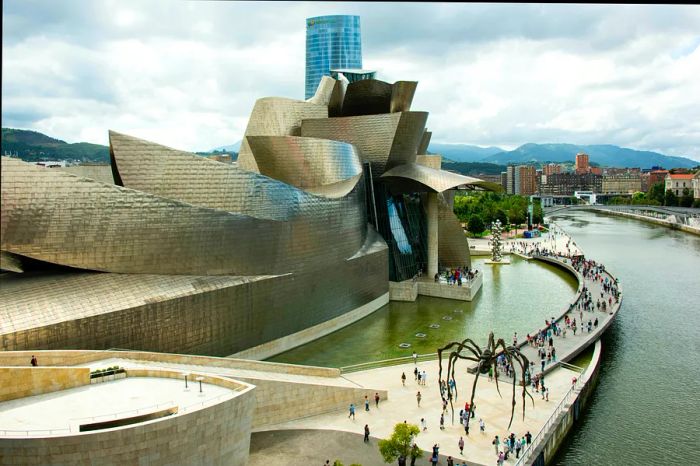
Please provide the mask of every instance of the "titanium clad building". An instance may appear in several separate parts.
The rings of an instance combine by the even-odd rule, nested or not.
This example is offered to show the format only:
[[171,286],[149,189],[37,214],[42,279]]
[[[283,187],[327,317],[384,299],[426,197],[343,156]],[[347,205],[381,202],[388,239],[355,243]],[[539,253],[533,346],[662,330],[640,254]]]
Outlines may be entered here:
[[331,76],[330,69],[362,69],[362,63],[360,17],[352,15],[331,15],[310,18],[306,19],[306,64],[305,99],[312,98],[323,76]]

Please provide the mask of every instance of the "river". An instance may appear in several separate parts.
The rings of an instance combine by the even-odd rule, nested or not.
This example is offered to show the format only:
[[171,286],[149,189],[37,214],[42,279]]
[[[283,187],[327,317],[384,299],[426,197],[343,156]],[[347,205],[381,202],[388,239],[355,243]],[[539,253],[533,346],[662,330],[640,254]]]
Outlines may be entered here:
[[700,237],[643,222],[587,212],[578,212],[552,218],[570,234],[588,257],[601,262],[620,280],[625,296],[617,319],[603,337],[603,352],[598,385],[582,418],[569,435],[554,461],[555,465],[618,465],[625,464],[654,465],[697,464],[700,460],[699,423],[700,407],[700,353],[697,348],[700,335]]

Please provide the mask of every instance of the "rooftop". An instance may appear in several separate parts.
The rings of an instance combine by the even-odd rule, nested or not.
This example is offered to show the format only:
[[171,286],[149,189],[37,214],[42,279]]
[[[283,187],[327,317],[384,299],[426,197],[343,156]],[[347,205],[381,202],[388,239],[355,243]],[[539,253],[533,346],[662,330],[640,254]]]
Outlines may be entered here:
[[199,392],[199,383],[190,378],[187,391],[183,380],[151,377],[129,377],[121,379],[12,400],[0,403],[0,435],[30,435],[39,436],[57,434],[79,434],[81,425],[132,417],[177,407],[177,415],[203,408],[210,402],[218,402],[236,396],[236,391],[212,384],[202,383],[202,393]]

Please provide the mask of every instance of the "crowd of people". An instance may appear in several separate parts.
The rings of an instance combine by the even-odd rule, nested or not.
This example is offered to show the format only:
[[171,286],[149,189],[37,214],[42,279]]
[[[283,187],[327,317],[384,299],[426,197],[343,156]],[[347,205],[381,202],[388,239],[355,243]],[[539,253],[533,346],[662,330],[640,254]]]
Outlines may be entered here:
[[[446,269],[442,275],[447,283],[449,285],[453,285],[462,286],[463,280],[470,281],[474,279],[478,275],[478,270],[469,269],[468,265],[463,267],[459,267],[455,269]],[[441,275],[439,272],[434,275],[434,280],[437,284],[440,281]]]

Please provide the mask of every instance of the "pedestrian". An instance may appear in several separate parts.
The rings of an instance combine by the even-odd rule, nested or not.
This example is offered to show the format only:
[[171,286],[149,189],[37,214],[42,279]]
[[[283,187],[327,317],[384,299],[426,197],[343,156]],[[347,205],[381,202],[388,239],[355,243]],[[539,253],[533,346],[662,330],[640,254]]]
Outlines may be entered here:
[[349,407],[349,414],[348,418],[353,417],[351,418],[355,419],[355,407],[353,403],[351,403]]
[[421,418],[420,424],[421,424],[422,431],[427,431],[427,424],[424,418]]
[[515,440],[515,445],[516,459],[519,458],[520,453],[521,449],[521,445],[520,441]]
[[418,370],[416,366],[414,369],[414,380],[418,380]]
[[494,445],[495,449],[495,453],[498,454],[499,452],[500,441],[498,435],[496,435],[494,439],[492,441],[492,445]]
[[462,455],[463,455],[464,444],[464,440],[463,437],[460,436],[460,438],[458,444],[461,456]]
[[36,357],[33,354],[31,360],[31,365],[34,367],[38,366],[38,362]]
[[447,461],[447,466],[454,466],[454,461],[452,457],[450,456],[448,456]]
[[422,398],[420,391],[418,391],[416,396],[417,400],[417,404],[419,408],[420,407],[420,403]]
[[421,385],[421,382],[422,374],[419,370],[417,373],[417,380],[419,385]]
[[549,393],[549,388],[546,388],[546,393],[545,398],[548,403]]
[[530,432],[528,430],[527,433],[525,435],[527,445],[529,445],[531,444],[531,440],[532,436]]
[[370,431],[368,425],[366,424],[364,428],[364,441],[365,443],[369,443],[369,439]]
[[483,420],[483,419],[480,418],[479,420],[480,432],[484,433],[485,431],[485,424]]
[[375,398],[374,396],[375,402],[375,407],[378,408],[378,406],[380,399],[380,395],[379,397],[378,392],[375,392]]
[[441,414],[440,419],[440,430],[444,430],[445,429],[444,424],[444,414]]
[[405,386],[405,382],[406,378],[405,372],[402,372],[401,381],[402,381],[402,385]]
[[427,376],[425,369],[422,373],[422,385],[426,386]]
[[414,351],[412,355],[414,361],[414,365],[417,365],[417,353]]

